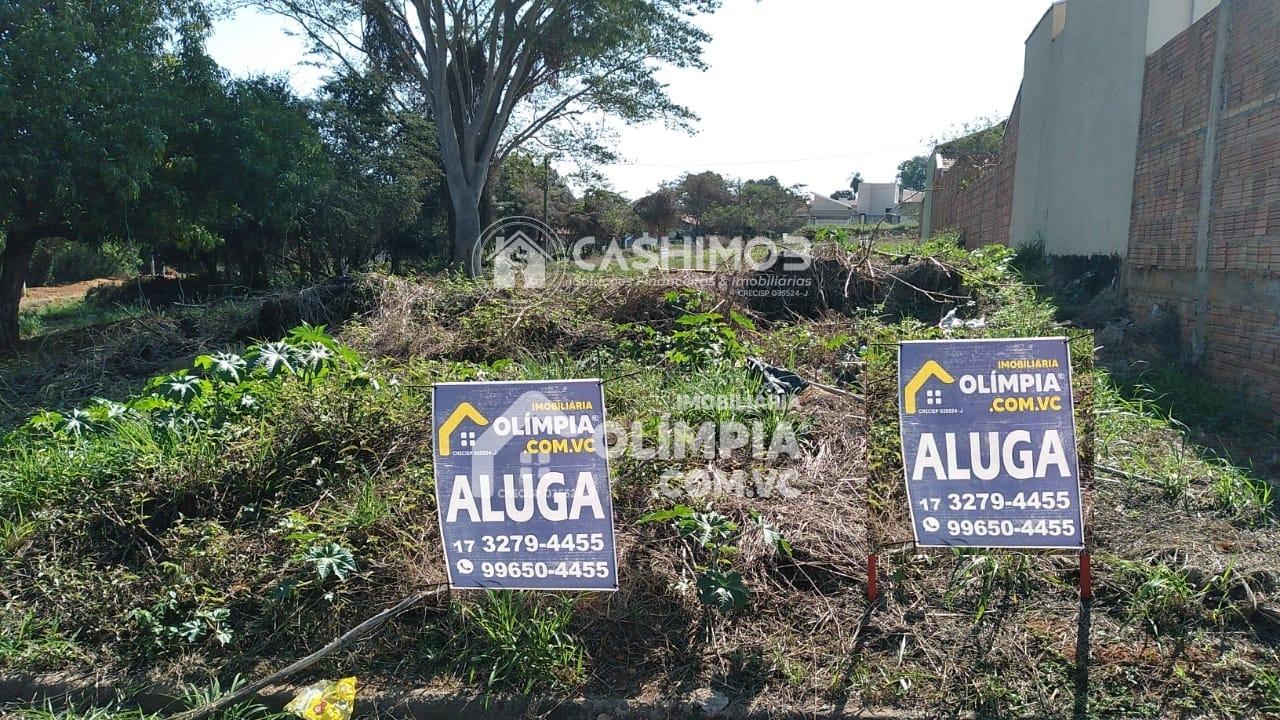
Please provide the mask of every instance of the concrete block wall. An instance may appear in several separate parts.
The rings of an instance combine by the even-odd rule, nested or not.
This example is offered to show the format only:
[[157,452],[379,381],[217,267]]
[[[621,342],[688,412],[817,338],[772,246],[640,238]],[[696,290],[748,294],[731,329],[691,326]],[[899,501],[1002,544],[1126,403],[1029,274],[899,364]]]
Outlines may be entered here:
[[[1124,282],[1130,315],[1136,319],[1173,316],[1187,350],[1220,382],[1242,385],[1280,412],[1280,0],[1144,0],[1145,17],[1137,4],[1076,0],[1062,28],[1048,12],[1028,41],[1027,73],[998,157],[958,162],[934,184],[926,200],[931,229],[959,229],[968,247],[1042,239],[1051,255],[1084,255],[1113,252],[1124,257]],[[1139,57],[1140,97],[1136,130],[1130,134],[1127,106],[1115,105],[1113,97],[1126,98],[1131,67],[1107,59],[1140,51],[1139,38],[1152,53]],[[1057,212],[1043,197],[1059,201],[1067,195],[1051,191],[1066,182],[1090,192],[1107,186],[1106,198],[1130,197],[1119,210],[1099,203],[1067,202],[1070,212]],[[1112,71],[1125,87],[1093,97],[1092,104],[1069,101],[1078,94],[1092,97],[1092,86],[1075,82],[1090,67],[1089,78]],[[1045,131],[1050,120],[1086,134],[1076,140]],[[1129,184],[1121,195],[1111,187],[1122,175]],[[1105,127],[1089,120],[1098,114],[1115,121]],[[1105,40],[1113,44],[1111,55],[1094,51]],[[1018,136],[1027,145],[1019,168]],[[1139,21],[1169,20],[1152,29]],[[1075,116],[1048,111],[1065,105]],[[1113,70],[1097,69],[1098,62],[1111,63]],[[1114,26],[1119,39],[1103,37]],[[1049,82],[1056,67],[1060,82]]]
[[1060,23],[1054,13],[1046,13],[1026,40],[1024,54],[1020,142],[1009,241],[1015,245],[1041,244],[1050,255],[1125,255],[1126,250],[1147,36],[1151,0],[1068,0],[1059,6],[1066,12]]

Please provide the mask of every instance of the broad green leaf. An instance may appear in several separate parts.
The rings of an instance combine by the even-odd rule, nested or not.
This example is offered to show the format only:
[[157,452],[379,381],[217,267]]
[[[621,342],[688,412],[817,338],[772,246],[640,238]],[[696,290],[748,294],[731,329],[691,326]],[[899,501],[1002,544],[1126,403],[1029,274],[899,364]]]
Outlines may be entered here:
[[318,575],[322,581],[334,576],[340,581],[345,580],[348,575],[356,570],[356,564],[352,553],[347,549],[336,543],[331,543],[324,546],[315,546],[308,551],[306,559],[314,565]]

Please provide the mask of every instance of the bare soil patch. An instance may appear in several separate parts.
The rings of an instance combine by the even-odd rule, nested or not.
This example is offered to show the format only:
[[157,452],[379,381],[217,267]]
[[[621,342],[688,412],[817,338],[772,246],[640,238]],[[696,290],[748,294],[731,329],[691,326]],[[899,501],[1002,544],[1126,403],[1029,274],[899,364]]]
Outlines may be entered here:
[[31,309],[55,302],[82,299],[93,289],[108,287],[118,287],[129,281],[123,278],[99,278],[79,282],[53,286],[46,286],[28,287],[20,305],[21,309]]

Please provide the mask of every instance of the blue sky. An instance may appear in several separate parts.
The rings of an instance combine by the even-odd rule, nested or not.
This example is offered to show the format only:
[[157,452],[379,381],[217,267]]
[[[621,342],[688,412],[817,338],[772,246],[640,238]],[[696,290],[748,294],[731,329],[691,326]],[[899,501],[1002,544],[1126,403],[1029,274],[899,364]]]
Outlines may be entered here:
[[[803,183],[811,190],[827,193],[846,186],[848,175],[858,170],[866,181],[892,181],[898,162],[927,149],[924,141],[977,118],[1008,115],[1021,79],[1024,40],[1050,3],[1046,0],[728,0],[719,12],[700,21],[714,38],[706,50],[707,71],[665,70],[661,76],[673,97],[702,116],[694,136],[668,130],[659,123],[619,129],[618,144],[624,163],[600,168],[613,187],[635,198],[683,172],[710,169],[745,179],[776,175],[785,183]],[[305,42],[289,35],[287,20],[244,9],[216,25],[209,46],[212,56],[235,74],[285,73],[301,92],[313,90],[324,70],[307,64]]]

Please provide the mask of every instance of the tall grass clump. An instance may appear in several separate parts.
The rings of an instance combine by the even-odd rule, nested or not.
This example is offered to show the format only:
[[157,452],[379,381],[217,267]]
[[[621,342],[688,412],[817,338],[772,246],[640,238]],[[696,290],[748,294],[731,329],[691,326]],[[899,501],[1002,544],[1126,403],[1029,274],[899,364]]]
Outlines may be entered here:
[[490,691],[515,691],[525,694],[576,688],[583,680],[584,650],[568,630],[574,616],[572,599],[564,597],[540,598],[532,593],[513,591],[489,591],[477,602],[458,604],[456,613],[461,626],[448,647],[456,671],[470,682],[478,684]]

